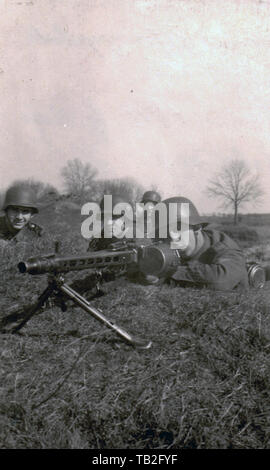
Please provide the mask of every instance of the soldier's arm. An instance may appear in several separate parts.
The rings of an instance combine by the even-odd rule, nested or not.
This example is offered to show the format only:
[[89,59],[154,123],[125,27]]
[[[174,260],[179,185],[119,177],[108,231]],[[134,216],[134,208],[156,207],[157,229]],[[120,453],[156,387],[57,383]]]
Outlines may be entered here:
[[172,276],[175,281],[185,280],[194,283],[200,286],[204,286],[218,290],[231,290],[239,284],[243,286],[247,286],[247,276],[246,263],[243,255],[240,250],[226,249],[216,254],[211,263],[207,264],[202,263],[196,260],[190,260],[185,264],[180,266]]

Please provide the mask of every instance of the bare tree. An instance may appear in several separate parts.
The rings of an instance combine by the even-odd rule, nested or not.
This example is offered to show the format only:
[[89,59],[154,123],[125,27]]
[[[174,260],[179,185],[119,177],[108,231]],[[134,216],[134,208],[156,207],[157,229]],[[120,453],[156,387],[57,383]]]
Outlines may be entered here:
[[122,178],[111,179],[105,180],[101,180],[97,181],[97,188],[98,190],[96,194],[97,198],[100,200],[103,195],[106,194],[111,195],[116,194],[120,194],[132,203],[139,201],[144,191],[144,189],[134,178],[130,177],[124,177]]
[[238,159],[234,159],[224,166],[220,172],[215,175],[213,179],[209,180],[209,184],[206,191],[210,197],[214,197],[221,200],[221,205],[225,208],[232,207],[234,212],[234,223],[237,224],[238,220],[239,207],[248,202],[259,203],[263,194],[258,174],[253,175],[243,160]]
[[68,161],[65,167],[63,167],[61,171],[61,175],[64,180],[64,185],[67,192],[77,198],[82,202],[88,197],[88,198],[92,196],[95,192],[95,182],[94,180],[97,174],[97,170],[89,163],[84,164],[77,158]]

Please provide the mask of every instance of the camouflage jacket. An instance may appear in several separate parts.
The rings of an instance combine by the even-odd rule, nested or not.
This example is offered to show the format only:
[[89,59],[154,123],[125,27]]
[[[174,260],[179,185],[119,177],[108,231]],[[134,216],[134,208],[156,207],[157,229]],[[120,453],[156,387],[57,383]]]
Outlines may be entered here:
[[237,287],[248,288],[248,278],[245,258],[240,248],[230,237],[219,231],[203,229],[204,244],[198,253],[193,257],[182,260],[181,264],[176,271],[171,277],[174,281],[188,285],[203,286],[219,290],[231,290]]

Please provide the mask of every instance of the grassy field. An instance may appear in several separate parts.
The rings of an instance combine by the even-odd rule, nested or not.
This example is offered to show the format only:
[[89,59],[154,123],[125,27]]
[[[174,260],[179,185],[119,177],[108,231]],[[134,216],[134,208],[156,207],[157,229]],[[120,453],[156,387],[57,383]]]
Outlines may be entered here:
[[[67,312],[63,312],[53,303],[29,321],[19,334],[13,335],[7,332],[1,335],[0,356],[0,448],[5,449],[264,449],[270,448],[270,300],[269,282],[263,289],[228,293],[170,287],[143,286],[120,279],[104,284],[105,295],[92,301],[93,306],[101,309],[106,316],[131,333],[152,341],[152,349],[138,350],[125,344],[112,332],[77,307],[69,303]],[[74,231],[75,214],[68,218],[54,217],[49,234],[31,247],[24,244],[8,248],[2,255],[0,295],[1,317],[5,316],[13,304],[33,302],[46,285],[46,276],[32,276],[19,274],[16,267],[18,261],[36,253],[51,251],[56,237],[61,233],[63,253],[80,253],[87,247],[78,230],[80,216]],[[257,241],[262,253],[256,252],[257,259],[268,260],[266,252],[269,230],[263,227]],[[86,273],[76,274],[76,279],[83,278]],[[75,278],[73,274],[67,276],[67,281]]]

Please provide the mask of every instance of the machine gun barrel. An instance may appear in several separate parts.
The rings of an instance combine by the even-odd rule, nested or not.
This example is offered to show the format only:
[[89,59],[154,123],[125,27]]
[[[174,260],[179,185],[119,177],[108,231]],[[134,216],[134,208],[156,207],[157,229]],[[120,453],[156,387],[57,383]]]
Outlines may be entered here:
[[26,261],[22,261],[18,263],[18,268],[21,273],[28,273],[33,275],[49,273],[55,274],[59,273],[63,273],[71,271],[78,271],[88,269],[97,270],[103,268],[110,267],[114,268],[137,263],[138,259],[138,253],[136,249],[130,249],[128,250],[102,250],[97,252],[75,256],[60,256],[50,255],[30,258]]
[[65,294],[63,305],[66,297],[70,299],[97,320],[104,324],[124,340],[128,343],[139,348],[146,349],[151,348],[151,341],[147,341],[133,336],[104,316],[102,312],[94,308],[90,304],[84,297],[65,283],[62,274],[71,271],[79,271],[89,269],[93,271],[108,270],[112,270],[128,271],[130,267],[132,273],[134,268],[143,274],[164,277],[178,266],[180,258],[176,250],[171,250],[170,247],[161,244],[128,246],[122,244],[107,250],[102,250],[77,256],[63,256],[59,255],[57,249],[55,253],[34,257],[19,263],[18,268],[21,273],[26,273],[34,275],[43,274],[49,274],[48,279],[48,285],[44,292],[40,295],[37,301],[29,310],[19,325],[15,326],[11,332],[16,333],[45,305],[48,298],[52,295]]

